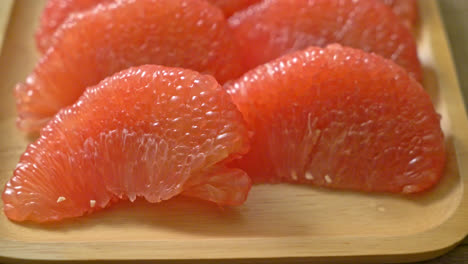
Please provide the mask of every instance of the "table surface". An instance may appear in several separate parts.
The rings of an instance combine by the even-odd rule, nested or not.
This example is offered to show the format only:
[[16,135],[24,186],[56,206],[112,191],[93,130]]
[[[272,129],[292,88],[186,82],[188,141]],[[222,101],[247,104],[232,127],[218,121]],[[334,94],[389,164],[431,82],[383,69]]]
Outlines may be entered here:
[[[465,102],[468,103],[468,0],[438,0],[440,8],[452,49],[452,53],[456,66],[459,80]],[[455,264],[468,263],[468,237],[462,243],[446,254],[435,259],[416,263],[414,264]]]
[[[460,85],[466,106],[468,102],[468,0],[438,0],[443,19],[452,50],[452,55],[456,65]],[[420,262],[417,264],[455,264],[468,263],[468,237],[462,243],[453,250],[446,254],[438,258],[428,261]]]

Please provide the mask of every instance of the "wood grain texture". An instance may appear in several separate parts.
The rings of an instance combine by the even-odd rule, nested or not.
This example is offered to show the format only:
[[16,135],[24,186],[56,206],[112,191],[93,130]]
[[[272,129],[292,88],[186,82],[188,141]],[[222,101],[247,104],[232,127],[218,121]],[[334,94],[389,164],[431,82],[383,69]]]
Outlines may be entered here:
[[9,20],[10,12],[13,5],[13,0],[4,0],[0,1],[0,53],[1,53],[3,41],[4,41],[4,37],[6,32]]
[[[468,101],[468,69],[467,65],[468,59],[468,1],[464,0],[439,0],[438,3],[440,7],[448,37],[449,37],[453,60],[454,60],[456,67],[461,90],[464,96],[465,105],[465,109]],[[464,238],[466,239],[457,247],[443,256],[427,261],[418,263],[421,264],[459,264],[468,263],[468,238]]]
[[[54,261],[73,260],[111,260],[132,263],[136,260],[176,260],[180,262],[227,263],[257,263],[307,263],[406,262],[433,258],[448,251],[461,241],[468,231],[468,195],[464,189],[468,182],[468,123],[448,46],[435,1],[423,0],[421,4],[423,20],[419,48],[425,71],[424,84],[443,119],[442,124],[447,137],[449,160],[443,181],[432,191],[422,195],[405,197],[333,191],[303,186],[279,185],[254,187],[246,205],[239,208],[222,208],[181,198],[154,205],[140,201],[134,204],[124,203],[90,216],[45,226],[11,223],[0,213],[0,262],[21,259],[28,263],[32,260]],[[16,82],[22,81],[33,67],[37,57],[32,36],[44,1],[22,0],[15,3],[0,63],[0,184],[7,182],[20,155],[30,140],[16,130],[14,124],[15,114],[12,90]]]

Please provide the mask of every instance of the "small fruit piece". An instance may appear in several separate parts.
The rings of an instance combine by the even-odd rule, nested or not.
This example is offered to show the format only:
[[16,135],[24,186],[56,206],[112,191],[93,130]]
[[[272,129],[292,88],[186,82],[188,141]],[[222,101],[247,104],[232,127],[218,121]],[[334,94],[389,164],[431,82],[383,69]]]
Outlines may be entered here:
[[420,84],[408,75],[406,71],[391,61],[359,50],[332,45],[324,49],[313,47],[280,58],[252,70],[234,82],[225,85],[254,135],[251,141],[251,151],[239,161],[240,167],[247,172],[254,182],[287,182],[306,183],[333,188],[375,192],[413,193],[423,191],[435,185],[441,177],[445,161],[444,140],[440,125],[440,116],[436,113],[429,97]]
[[229,96],[213,77],[189,70],[148,65],[125,70],[103,80],[99,85],[89,88],[75,104],[61,110],[41,132],[40,138],[29,146],[20,159],[13,176],[7,184],[2,195],[5,213],[11,220],[20,221],[29,220],[38,222],[53,221],[80,216],[106,207],[120,199],[134,200],[140,196],[151,202],[166,200],[179,194],[200,198],[222,205],[241,205],[245,200],[251,185],[250,178],[242,170],[226,168],[225,163],[248,151],[247,131],[242,117]]

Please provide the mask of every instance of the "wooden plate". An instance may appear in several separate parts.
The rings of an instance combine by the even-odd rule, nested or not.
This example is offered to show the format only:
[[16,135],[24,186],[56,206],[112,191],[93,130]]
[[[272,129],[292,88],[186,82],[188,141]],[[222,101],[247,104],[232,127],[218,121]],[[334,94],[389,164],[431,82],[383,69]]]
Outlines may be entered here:
[[11,9],[13,5],[13,0],[3,0],[0,4],[0,52],[1,52],[4,36],[4,31],[5,33],[9,20],[9,16]]
[[[188,262],[215,260],[246,260],[285,263],[295,261],[328,262],[388,262],[413,261],[431,258],[446,252],[464,238],[468,231],[468,194],[464,190],[468,183],[468,123],[450,52],[436,2],[424,0],[420,2],[422,17],[419,51],[425,70],[424,84],[443,118],[442,123],[446,136],[449,159],[443,180],[433,191],[420,195],[406,197],[334,191],[305,186],[273,185],[254,186],[246,204],[238,208],[221,208],[205,203],[179,198],[158,204],[149,204],[141,201],[134,204],[124,203],[90,216],[45,226],[12,223],[0,212],[0,261],[28,260],[57,261],[74,260],[179,260]],[[12,92],[15,83],[23,80],[33,67],[38,57],[34,49],[33,34],[44,2],[35,0],[23,0],[15,3],[6,36],[0,63],[0,184],[5,184],[29,140],[15,128],[15,110]]]

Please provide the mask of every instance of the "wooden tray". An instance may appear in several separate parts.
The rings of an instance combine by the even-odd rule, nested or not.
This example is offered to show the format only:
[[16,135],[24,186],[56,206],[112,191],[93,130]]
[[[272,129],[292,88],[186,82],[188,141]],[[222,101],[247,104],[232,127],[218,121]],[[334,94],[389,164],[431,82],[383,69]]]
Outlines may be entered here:
[[13,5],[13,0],[3,0],[1,4],[0,2],[0,51],[1,53],[4,36],[4,33],[6,30],[9,20],[9,16],[11,9]]
[[[434,191],[421,195],[406,197],[333,191],[304,186],[275,185],[254,187],[246,204],[239,208],[219,208],[210,204],[178,198],[155,205],[139,202],[135,204],[124,203],[90,216],[46,226],[12,223],[0,212],[0,261],[31,260],[51,261],[80,260],[178,260],[192,263],[196,260],[214,263],[218,260],[237,262],[241,260],[287,263],[294,261],[305,262],[406,262],[431,258],[446,252],[464,238],[468,231],[468,194],[463,190],[468,184],[468,124],[452,60],[436,1],[420,1],[422,17],[419,51],[425,70],[425,85],[443,118],[443,127],[446,134],[449,158],[444,179]],[[15,128],[15,110],[12,92],[15,83],[23,80],[33,67],[38,57],[34,49],[33,34],[44,1],[24,0],[15,3],[6,36],[0,63],[0,184],[4,184],[10,177],[20,155],[28,142],[27,138]]]

